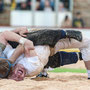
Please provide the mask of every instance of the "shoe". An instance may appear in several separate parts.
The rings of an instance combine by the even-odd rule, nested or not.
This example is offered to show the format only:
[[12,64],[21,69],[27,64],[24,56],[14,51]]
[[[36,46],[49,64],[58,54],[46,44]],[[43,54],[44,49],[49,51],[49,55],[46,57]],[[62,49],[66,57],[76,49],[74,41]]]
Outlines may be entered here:
[[37,77],[44,77],[49,78],[48,72],[45,76],[43,73],[41,73],[36,76]]
[[87,79],[90,80],[90,78]]
[[79,53],[79,60],[83,60],[82,55],[82,53],[81,52],[77,52]]
[[70,30],[66,30],[66,37],[68,38],[72,38],[77,40],[81,42],[82,40],[82,33],[80,31]]

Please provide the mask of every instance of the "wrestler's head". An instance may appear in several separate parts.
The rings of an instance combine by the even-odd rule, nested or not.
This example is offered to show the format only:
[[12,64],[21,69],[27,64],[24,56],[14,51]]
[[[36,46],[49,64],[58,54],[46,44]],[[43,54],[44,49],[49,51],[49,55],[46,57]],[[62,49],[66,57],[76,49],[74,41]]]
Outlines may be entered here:
[[[33,73],[35,74],[39,72],[42,70],[43,66],[42,63],[41,64],[39,58],[36,56],[35,57],[29,57],[29,58],[24,57],[24,58],[17,62],[17,64],[14,67],[13,66],[10,74],[9,77],[7,78],[12,79],[17,81],[20,81],[23,80],[26,75],[30,75],[33,76]],[[32,73],[32,72],[34,72]],[[37,72],[36,72],[37,71]]]
[[7,59],[0,58],[0,78],[5,78],[9,75],[11,68],[12,65],[10,61]]
[[23,65],[19,64],[16,64],[14,67],[13,66],[9,76],[7,77],[10,79],[17,80],[15,81],[20,81],[24,79],[26,72],[26,70]]

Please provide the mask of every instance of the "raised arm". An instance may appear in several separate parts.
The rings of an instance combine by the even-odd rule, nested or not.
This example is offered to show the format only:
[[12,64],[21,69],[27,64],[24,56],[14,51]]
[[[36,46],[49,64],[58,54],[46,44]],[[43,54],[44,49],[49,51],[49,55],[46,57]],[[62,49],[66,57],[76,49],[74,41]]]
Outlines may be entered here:
[[26,52],[28,57],[30,55],[29,51],[34,49],[33,42],[25,38],[24,38],[17,34],[13,32],[9,31],[4,31],[6,32],[2,32],[0,35],[0,42],[4,43],[2,44],[7,44],[7,41],[14,41],[19,43],[23,45],[25,49],[25,54]]
[[24,46],[22,45],[18,45],[12,55],[9,59],[13,64],[19,56],[24,53]]
[[5,31],[1,33],[2,38],[6,41],[14,41],[19,43],[19,41],[21,37],[21,36],[13,32],[9,31]]
[[[13,64],[19,56],[24,53],[26,58],[27,57],[28,57],[27,53],[25,53],[25,51],[23,50],[25,50],[23,45],[18,45],[12,55],[9,59]],[[35,48],[34,50],[30,50],[29,53],[30,53],[29,57],[32,57],[37,56],[36,51],[35,53]]]

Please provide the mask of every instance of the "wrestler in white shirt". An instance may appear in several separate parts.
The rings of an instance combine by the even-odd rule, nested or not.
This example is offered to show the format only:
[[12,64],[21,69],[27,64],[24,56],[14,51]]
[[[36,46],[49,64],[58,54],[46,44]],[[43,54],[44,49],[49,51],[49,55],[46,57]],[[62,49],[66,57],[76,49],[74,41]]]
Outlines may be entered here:
[[[9,78],[13,78],[15,80],[21,80],[26,76],[33,76],[38,74],[42,71],[43,67],[47,64],[48,60],[48,58],[50,55],[50,50],[49,46],[45,45],[46,46],[35,46],[35,49],[36,55],[32,57],[33,56],[29,57],[25,57],[23,53],[15,62],[13,68],[14,70],[10,73],[12,73],[12,76]],[[6,48],[3,53],[4,53],[5,56],[9,59],[15,50],[16,49],[14,49],[9,45],[7,45]],[[15,77],[17,74],[17,78]],[[21,74],[21,78],[19,77]]]

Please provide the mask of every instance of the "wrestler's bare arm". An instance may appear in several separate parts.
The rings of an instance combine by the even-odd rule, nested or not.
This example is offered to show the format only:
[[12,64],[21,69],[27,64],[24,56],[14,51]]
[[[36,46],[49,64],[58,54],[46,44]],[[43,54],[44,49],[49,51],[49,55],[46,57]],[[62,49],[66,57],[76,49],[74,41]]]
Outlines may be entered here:
[[2,38],[3,39],[2,42],[7,43],[7,41],[14,41],[19,43],[19,41],[21,37],[21,36],[13,32],[9,31],[5,31],[0,34],[0,35]]
[[25,51],[25,53],[28,55],[26,56],[30,56],[30,54],[29,50],[33,50],[34,48],[33,42],[27,39],[26,39],[15,33],[10,31],[4,31],[6,32],[2,32],[0,35],[0,42],[1,42],[6,45],[7,43],[7,41],[14,41],[24,45]]
[[[26,58],[27,57],[28,57],[26,53],[25,55],[25,50],[23,45],[18,45],[17,47],[10,58],[9,59],[13,64],[19,56],[24,53]],[[30,50],[30,57],[32,57],[37,56],[36,52],[34,51],[36,50]]]
[[24,46],[22,45],[18,45],[17,47],[10,58],[9,59],[13,64],[19,56],[24,53]]
[[[30,57],[32,57],[37,56],[37,55],[35,50],[30,50]],[[27,57],[26,54],[25,56]]]

